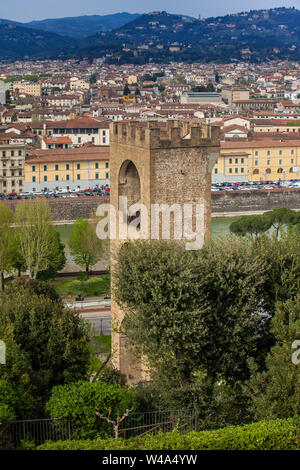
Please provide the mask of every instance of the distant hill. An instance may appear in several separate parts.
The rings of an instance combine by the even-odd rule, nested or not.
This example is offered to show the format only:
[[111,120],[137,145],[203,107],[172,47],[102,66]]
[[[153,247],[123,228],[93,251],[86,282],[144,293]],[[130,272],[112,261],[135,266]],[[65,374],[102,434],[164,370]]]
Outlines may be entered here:
[[118,29],[87,38],[78,56],[98,57],[109,53],[108,63],[132,63],[141,64],[149,62],[184,61],[192,62],[196,61],[207,62],[213,61],[220,62],[229,62],[233,60],[246,60],[254,62],[271,59],[283,59],[300,60],[300,11],[294,8],[273,8],[275,9],[245,12],[213,18],[201,19],[196,19],[169,14],[165,12],[155,12],[143,15]]
[[82,38],[94,35],[98,33],[118,28],[142,15],[136,14],[132,14],[125,12],[113,14],[101,16],[97,15],[88,16],[70,17],[54,19],[47,19],[39,21],[33,21],[22,25],[30,28],[34,28],[74,38]]
[[0,58],[6,60],[29,59],[55,58],[74,53],[78,48],[78,44],[72,39],[43,31],[28,28],[21,26],[17,23],[8,22],[8,20],[0,20]]
[[[52,32],[37,30],[19,24],[8,20],[0,20],[0,58],[5,59],[64,57],[89,58],[105,57],[106,63],[124,64],[128,63],[143,64],[150,62],[162,63],[169,62],[212,62],[223,63],[237,61],[259,62],[278,59],[300,61],[300,11],[294,8],[276,8],[272,9],[244,12],[213,18],[197,19],[179,15],[173,15],[166,12],[154,12],[137,16],[130,22],[111,30],[102,30],[93,36],[92,32],[99,29],[98,18],[110,18],[112,22],[102,28],[110,28],[116,19],[124,21],[133,15],[125,13],[103,17],[93,16],[36,22],[41,28],[41,23],[49,24],[53,21],[59,23],[64,35],[60,36]],[[86,21],[94,22],[95,30],[90,26],[87,30]],[[69,38],[68,34],[74,35],[74,27],[80,36]],[[85,27],[74,26],[76,19]],[[66,26],[70,20],[70,31]]]

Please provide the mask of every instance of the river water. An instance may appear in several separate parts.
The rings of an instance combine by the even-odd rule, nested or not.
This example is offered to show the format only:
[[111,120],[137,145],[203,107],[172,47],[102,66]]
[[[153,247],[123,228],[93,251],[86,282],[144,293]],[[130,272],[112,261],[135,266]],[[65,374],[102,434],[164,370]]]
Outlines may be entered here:
[[[63,271],[66,272],[79,271],[84,269],[79,267],[73,262],[70,252],[68,244],[73,225],[71,224],[67,224],[65,225],[57,225],[56,228],[60,235],[62,241],[65,245],[65,252],[67,260],[66,266]],[[229,234],[229,227],[231,223],[240,217],[213,217],[211,227],[212,238],[223,236]],[[106,254],[103,259],[93,267],[93,270],[104,270],[108,268],[109,264],[108,254]]]

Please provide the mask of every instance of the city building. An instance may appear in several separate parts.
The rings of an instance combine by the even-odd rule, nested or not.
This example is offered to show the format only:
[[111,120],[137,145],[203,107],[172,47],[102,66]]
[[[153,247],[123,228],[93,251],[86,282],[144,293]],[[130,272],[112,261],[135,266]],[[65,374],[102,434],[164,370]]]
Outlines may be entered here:
[[25,191],[32,192],[37,192],[45,190],[71,189],[95,189],[93,188],[109,185],[109,148],[106,146],[101,147],[91,146],[83,146],[79,148],[42,150],[34,150],[28,151],[25,163]]
[[284,141],[267,139],[241,142],[227,141],[221,143],[221,152],[217,162],[214,167],[212,173],[212,182],[222,182],[263,181],[291,180],[300,178],[300,140],[288,140]]
[[193,103],[197,104],[222,103],[222,98],[220,94],[216,92],[184,92],[181,96],[181,103],[184,104],[189,104]]
[[23,191],[24,185],[24,173],[25,151],[25,145],[21,144],[9,144],[9,140],[6,141],[2,139],[0,141],[0,193],[8,194],[15,193],[19,193]]

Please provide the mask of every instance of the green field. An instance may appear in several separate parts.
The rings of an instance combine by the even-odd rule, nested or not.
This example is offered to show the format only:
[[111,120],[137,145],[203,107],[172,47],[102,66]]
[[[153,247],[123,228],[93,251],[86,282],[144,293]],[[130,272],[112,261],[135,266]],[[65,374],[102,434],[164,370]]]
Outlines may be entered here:
[[108,274],[107,276],[93,277],[87,280],[69,279],[58,279],[52,282],[53,287],[54,287],[59,295],[64,297],[71,296],[76,296],[80,294],[84,297],[92,297],[106,295],[110,295],[110,277]]

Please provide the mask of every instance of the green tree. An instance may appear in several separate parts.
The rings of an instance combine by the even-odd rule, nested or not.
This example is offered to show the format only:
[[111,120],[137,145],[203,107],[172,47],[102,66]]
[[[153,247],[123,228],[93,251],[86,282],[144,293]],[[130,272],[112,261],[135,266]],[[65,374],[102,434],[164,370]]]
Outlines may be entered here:
[[7,381],[0,379],[0,409],[5,407],[10,413],[10,419],[18,419],[22,418],[24,419],[31,416],[32,411],[34,404],[33,398],[21,387],[19,385],[18,387],[14,386]]
[[29,202],[19,203],[16,208],[16,215],[15,220],[17,224],[19,251],[29,273],[30,277],[36,279],[38,274],[53,268],[53,266],[60,266],[62,262],[62,258],[61,247],[52,220],[50,208],[46,202],[42,201],[31,201]]
[[264,311],[273,316],[275,312],[276,304],[279,301],[284,302],[295,297],[300,288],[300,237],[283,234],[279,240],[275,237],[260,236],[251,243],[251,248],[255,256],[258,256],[267,267],[267,275],[264,280],[262,303]]
[[231,232],[237,235],[244,236],[248,234],[253,238],[258,236],[262,233],[265,233],[271,227],[272,223],[269,217],[264,217],[264,215],[251,215],[249,216],[243,216],[237,220],[232,222],[229,228],[230,232]]
[[75,438],[81,438],[83,439],[101,437],[106,437],[111,434],[111,426],[97,417],[96,413],[99,412],[104,415],[115,417],[118,413],[122,414],[133,406],[137,409],[137,403],[133,388],[127,388],[123,386],[114,384],[109,384],[102,382],[92,382],[78,381],[78,382],[62,386],[57,386],[53,388],[51,396],[46,407],[51,417],[62,418],[71,421]]
[[32,392],[36,398],[37,405],[42,404],[54,385],[67,383],[87,377],[90,361],[91,350],[89,343],[89,329],[77,313],[65,308],[53,289],[45,283],[33,280],[17,280],[10,283],[0,297],[0,328],[12,328],[14,341],[20,348],[29,364],[28,371]]
[[[290,417],[300,414],[300,353],[293,349],[294,342],[300,352],[300,295],[298,294],[295,299],[291,299],[284,303],[280,302],[277,304],[276,313],[272,320],[272,331],[276,339],[276,343],[267,357],[266,362],[267,371],[257,372],[254,364],[252,364],[253,373],[248,384],[250,391],[250,395],[252,399],[251,410],[257,420],[264,418],[269,419]],[[296,353],[293,360],[293,353]]]
[[252,250],[248,241],[227,239],[213,243],[196,252],[187,252],[180,244],[161,242],[138,242],[126,244],[120,251],[114,275],[115,279],[114,295],[126,314],[122,328],[134,347],[134,353],[138,356],[146,356],[150,366],[164,375],[177,380],[179,386],[193,383],[195,376],[200,373],[212,384],[222,379],[229,383],[249,377],[249,372],[246,361],[247,357],[252,356],[262,363],[264,350],[269,350],[270,345],[264,343],[269,329],[262,328],[261,311],[263,295],[263,286],[267,273],[267,266]]
[[4,273],[9,271],[12,269],[13,247],[12,239],[13,237],[12,227],[11,227],[13,220],[13,214],[10,208],[5,205],[6,204],[1,203],[0,206],[0,290],[2,291],[4,288]]
[[65,245],[61,242],[59,233],[54,227],[50,232],[50,240],[53,239],[51,243],[53,248],[53,255],[50,261],[48,269],[42,271],[38,273],[37,278],[43,280],[47,280],[55,278],[58,272],[62,270],[66,263],[65,249]]
[[123,92],[123,96],[129,96],[130,94],[130,89],[127,83],[126,82]]
[[290,225],[296,224],[299,220],[299,216],[297,212],[291,209],[285,208],[279,208],[264,213],[264,217],[269,221],[271,226],[274,228],[276,237],[278,238],[283,229]]
[[90,267],[94,266],[101,258],[104,251],[104,246],[101,240],[97,236],[95,227],[86,220],[80,218],[75,220],[70,237],[69,244],[71,254],[76,264],[85,268],[87,278],[89,275]]
[[97,81],[97,75],[98,74],[95,73],[91,74],[91,75],[89,79],[89,83],[91,84],[95,84]]

